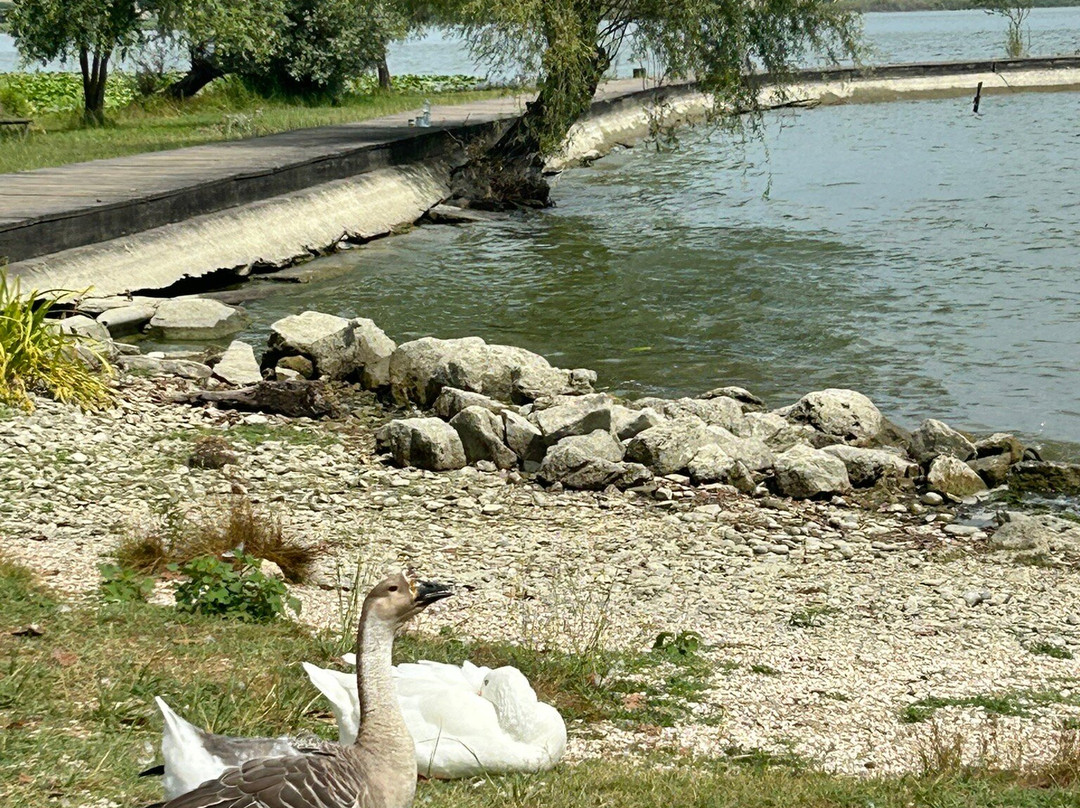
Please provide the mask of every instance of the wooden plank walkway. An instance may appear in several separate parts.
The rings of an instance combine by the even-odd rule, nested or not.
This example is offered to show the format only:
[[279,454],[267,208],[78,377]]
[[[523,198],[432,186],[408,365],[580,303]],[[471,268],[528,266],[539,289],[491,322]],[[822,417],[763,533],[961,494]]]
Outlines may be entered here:
[[[462,141],[524,110],[525,96],[509,96],[467,104],[433,107],[431,128],[410,127],[407,120],[419,111],[355,123],[298,130],[267,136],[0,175],[0,256],[12,263],[114,238],[355,175],[377,168],[444,156]],[[1080,56],[991,61],[911,64],[864,68],[810,69],[793,76],[796,81],[833,81],[1079,67]],[[597,105],[648,90],[641,79],[626,79],[603,84],[595,97]],[[765,85],[768,76],[756,78]]]

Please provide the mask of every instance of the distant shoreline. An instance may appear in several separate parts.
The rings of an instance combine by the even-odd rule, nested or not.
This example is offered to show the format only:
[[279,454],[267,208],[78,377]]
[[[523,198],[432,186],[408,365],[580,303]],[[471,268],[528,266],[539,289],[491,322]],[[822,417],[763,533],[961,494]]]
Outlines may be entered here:
[[[942,11],[979,10],[984,8],[983,4],[975,0],[842,0],[842,5],[851,9],[865,13],[872,12]],[[1036,8],[1046,8],[1071,7],[1080,5],[1076,0],[1033,0],[1032,6]]]

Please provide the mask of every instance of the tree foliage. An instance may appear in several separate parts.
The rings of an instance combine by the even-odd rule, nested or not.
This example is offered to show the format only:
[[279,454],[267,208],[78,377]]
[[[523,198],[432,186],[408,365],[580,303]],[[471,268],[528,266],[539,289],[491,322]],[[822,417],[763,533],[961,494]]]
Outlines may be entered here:
[[374,67],[384,55],[389,42],[404,35],[407,29],[405,17],[391,3],[371,0],[286,0],[286,21],[268,69],[252,77],[268,80],[272,85],[290,92],[318,92],[334,94],[340,90],[346,80]]
[[834,61],[857,54],[860,29],[857,15],[829,0],[522,0],[437,0],[427,3],[411,3],[411,8],[422,7],[463,31],[476,56],[498,66],[515,65],[538,76],[539,95],[520,122],[511,128],[490,154],[500,170],[510,161],[530,161],[535,174],[540,156],[558,149],[571,125],[587,111],[599,81],[617,56],[625,53],[653,63],[667,79],[695,78],[701,88],[723,103],[745,110],[759,109],[758,93],[746,73],[766,71],[780,84],[800,62],[815,53]]
[[115,51],[123,51],[140,40],[139,9],[134,0],[15,0],[15,6],[7,18],[11,33],[22,56],[27,60],[46,62],[59,59],[78,58],[83,79],[84,111],[89,121],[102,122],[104,114],[104,98],[110,59]]

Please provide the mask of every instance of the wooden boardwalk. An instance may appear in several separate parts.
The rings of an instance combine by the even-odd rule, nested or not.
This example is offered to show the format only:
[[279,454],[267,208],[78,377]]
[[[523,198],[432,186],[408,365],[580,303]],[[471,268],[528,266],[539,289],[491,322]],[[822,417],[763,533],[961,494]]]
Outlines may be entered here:
[[[433,108],[431,128],[410,127],[407,120],[420,110],[356,123],[305,129],[260,137],[0,175],[0,257],[13,263],[146,230],[200,215],[284,194],[383,167],[439,157],[457,148],[461,141],[522,112],[526,98],[509,96],[467,104]],[[803,71],[794,77],[798,81],[856,81],[867,78],[910,77],[1040,69],[1077,68],[1080,56],[1031,59],[919,64]],[[608,102],[650,89],[640,78],[608,82],[597,93],[596,102]]]

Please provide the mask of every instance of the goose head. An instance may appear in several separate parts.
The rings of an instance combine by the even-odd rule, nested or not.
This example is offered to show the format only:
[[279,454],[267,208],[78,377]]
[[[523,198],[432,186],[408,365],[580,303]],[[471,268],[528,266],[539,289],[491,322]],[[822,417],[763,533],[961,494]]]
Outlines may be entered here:
[[538,700],[535,692],[524,675],[517,669],[511,666],[505,666],[491,671],[485,677],[479,694],[492,703],[498,715],[500,726],[511,735],[521,740],[529,735],[531,720],[536,711]]
[[374,618],[395,628],[399,627],[422,611],[432,603],[452,595],[453,591],[448,586],[435,582],[417,580],[410,571],[392,574],[377,584],[369,593],[365,599],[362,613],[368,618]]

